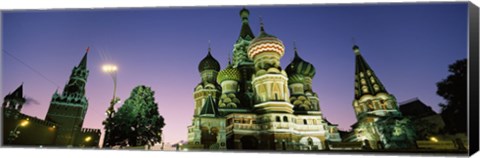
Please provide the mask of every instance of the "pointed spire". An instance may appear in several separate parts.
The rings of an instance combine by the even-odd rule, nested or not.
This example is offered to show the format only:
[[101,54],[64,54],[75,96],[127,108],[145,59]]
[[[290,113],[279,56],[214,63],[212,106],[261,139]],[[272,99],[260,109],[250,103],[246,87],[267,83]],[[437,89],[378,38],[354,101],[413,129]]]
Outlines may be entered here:
[[386,89],[381,82],[369,65],[360,53],[359,48],[356,44],[355,46],[354,44],[353,49],[356,55],[355,70],[355,74],[356,78],[355,81],[357,86],[355,88],[355,98],[358,99],[365,94],[368,94],[375,95],[379,93],[388,93]]
[[83,57],[79,65],[77,66],[80,67],[86,68],[87,64],[87,56],[90,50],[90,47],[87,47],[86,52]]
[[248,41],[254,38],[256,38],[255,37],[252,32],[248,22],[249,12],[244,6],[243,8],[240,12],[240,16],[242,21],[242,25],[240,35],[239,39],[240,38],[247,39],[248,35],[249,37]]
[[23,96],[23,81],[22,83],[11,95],[15,97],[19,97],[22,98]]

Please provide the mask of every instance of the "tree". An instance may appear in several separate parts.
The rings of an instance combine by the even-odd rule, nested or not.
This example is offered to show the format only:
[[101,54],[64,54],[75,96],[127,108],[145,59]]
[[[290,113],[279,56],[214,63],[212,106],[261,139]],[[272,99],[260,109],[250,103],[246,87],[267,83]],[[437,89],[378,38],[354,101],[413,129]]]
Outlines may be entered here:
[[465,133],[467,130],[467,59],[458,60],[449,66],[449,71],[451,74],[445,79],[437,83],[437,94],[443,97],[446,101],[446,103],[440,103],[439,106],[442,107],[441,115],[445,123],[446,132],[451,133]]
[[130,96],[114,115],[112,119],[113,126],[111,132],[112,137],[114,144],[122,146],[141,146],[146,145],[151,146],[162,141],[161,140],[162,128],[165,126],[164,119],[158,112],[158,106],[155,102],[154,93],[151,89],[152,88],[142,85],[134,88],[132,91]]

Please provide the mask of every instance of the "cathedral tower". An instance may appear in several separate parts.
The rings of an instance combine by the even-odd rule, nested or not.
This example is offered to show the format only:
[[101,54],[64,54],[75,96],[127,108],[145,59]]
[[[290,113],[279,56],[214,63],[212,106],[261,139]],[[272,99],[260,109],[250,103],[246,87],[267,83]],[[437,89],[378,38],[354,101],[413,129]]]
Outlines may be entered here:
[[3,108],[5,108],[17,111],[18,112],[20,112],[23,106],[24,103],[25,105],[26,100],[23,95],[23,82],[14,92],[10,93],[6,96],[5,96],[3,104]]
[[222,94],[220,98],[218,107],[223,116],[231,112],[238,112],[241,107],[241,104],[238,93],[239,89],[239,85],[238,84],[241,79],[240,71],[236,68],[233,68],[233,65],[229,62],[227,68],[219,72],[218,76],[217,77],[217,82],[221,85],[222,89]]
[[359,47],[355,45],[353,48],[356,57],[355,68],[355,96],[353,104],[357,118],[360,119],[370,113],[370,114],[375,113],[374,114],[383,116],[389,113],[399,113],[396,99],[393,95],[389,94],[374,72],[370,67],[361,54]]
[[253,75],[252,86],[256,95],[254,108],[257,113],[279,112],[282,113],[293,113],[293,106],[289,102],[288,78],[286,72],[280,68],[280,60],[284,53],[284,45],[279,39],[272,35],[266,33],[262,22],[260,35],[252,41],[248,49],[248,53],[249,59],[253,60],[255,68],[255,74]]
[[201,77],[201,81],[196,87],[194,91],[195,106],[194,115],[198,115],[199,114],[203,104],[205,103],[207,96],[212,96],[215,100],[220,96],[221,92],[221,88],[217,83],[217,76],[220,69],[220,65],[218,61],[211,55],[211,49],[209,46],[207,56],[199,63],[198,70],[200,73]]
[[370,67],[361,54],[358,46],[354,45],[353,48],[356,58],[355,67],[355,78],[353,107],[358,121],[353,126],[357,141],[363,142],[364,147],[372,149],[387,149],[410,148],[415,146],[415,133],[409,119],[403,117],[399,111],[396,99],[392,94],[389,94],[374,72]]
[[242,108],[250,108],[254,105],[253,89],[251,86],[252,76],[254,72],[254,67],[253,62],[248,56],[248,47],[252,41],[255,37],[250,28],[248,19],[250,12],[245,7],[240,11],[240,15],[242,24],[240,34],[234,46],[233,51],[233,62],[232,67],[237,68],[240,73],[240,81],[238,82],[239,88],[239,92],[237,97],[242,103]]
[[68,82],[65,86],[62,93],[60,95],[57,90],[53,95],[50,105],[49,109],[46,116],[46,120],[56,123],[60,125],[57,135],[55,145],[64,146],[70,146],[74,145],[75,137],[81,130],[86,112],[88,107],[88,101],[85,95],[85,87],[89,71],[87,68],[87,57],[89,49],[87,48],[86,52],[78,66],[73,68],[72,73]]
[[291,94],[290,101],[294,106],[295,113],[302,114],[320,114],[319,100],[316,94],[312,89],[312,80],[315,75],[316,71],[312,64],[304,60],[300,57],[298,52],[296,46],[294,46],[294,50],[295,54],[294,58],[290,64],[286,68],[286,72],[290,80],[288,81]]

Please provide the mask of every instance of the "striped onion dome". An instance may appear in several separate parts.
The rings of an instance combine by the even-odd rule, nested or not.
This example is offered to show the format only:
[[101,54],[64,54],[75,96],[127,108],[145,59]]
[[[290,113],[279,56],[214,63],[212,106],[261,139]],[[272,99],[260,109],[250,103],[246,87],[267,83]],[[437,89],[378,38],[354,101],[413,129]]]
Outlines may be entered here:
[[311,77],[312,79],[315,75],[316,71],[314,67],[311,63],[305,61],[299,56],[297,51],[295,47],[295,56],[292,62],[287,66],[285,70],[288,76],[294,76],[298,74],[305,76]]
[[265,52],[273,52],[277,53],[281,56],[280,57],[284,55],[284,51],[285,47],[283,44],[283,42],[276,37],[272,35],[266,33],[262,23],[260,35],[253,39],[248,48],[248,54],[249,58],[253,60],[254,57],[259,54]]
[[240,81],[241,77],[240,75],[240,71],[237,69],[235,67],[234,69],[230,63],[225,69],[220,71],[217,76],[217,81],[219,84],[226,80],[229,80]]

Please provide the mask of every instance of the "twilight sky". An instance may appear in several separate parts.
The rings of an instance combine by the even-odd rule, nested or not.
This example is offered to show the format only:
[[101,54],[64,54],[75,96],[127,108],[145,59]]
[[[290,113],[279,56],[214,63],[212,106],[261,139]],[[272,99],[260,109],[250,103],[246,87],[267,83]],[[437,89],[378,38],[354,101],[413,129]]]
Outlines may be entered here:
[[[199,62],[206,55],[210,39],[213,56],[221,63],[222,68],[226,67],[228,55],[232,53],[233,45],[239,35],[241,24],[239,13],[241,6],[235,7],[207,7],[115,9],[51,10],[25,11],[3,11],[2,32],[2,98],[24,82],[24,96],[36,100],[24,106],[21,112],[44,119],[48,109],[51,97],[57,88],[61,91],[67,82],[73,67],[79,63],[87,47],[92,47],[88,59],[88,68],[90,72],[86,87],[89,106],[83,127],[104,129],[101,123],[105,118],[105,113],[113,92],[113,82],[110,76],[101,71],[101,65],[107,63],[117,64],[119,68],[117,94],[124,102],[134,87],[141,84],[153,87],[160,114],[165,117],[164,138],[166,142],[175,142],[187,139],[187,127],[191,122],[194,104],[193,97],[193,87],[201,81],[197,67]],[[448,65],[467,56],[467,3],[417,3],[419,4],[345,5],[262,6],[249,6],[250,14],[250,25],[255,35],[259,32],[259,16],[263,17],[266,31],[282,40],[286,47],[286,53],[280,62],[283,68],[293,59],[293,41],[296,41],[300,56],[314,65],[317,71],[313,81],[313,90],[318,93],[321,109],[325,117],[331,122],[339,125],[340,129],[347,130],[356,121],[352,107],[354,76],[354,54],[352,50],[352,36],[360,47],[362,54],[389,92],[395,95],[399,102],[417,97],[439,113],[438,104],[444,100],[436,94],[436,83],[448,75]],[[51,83],[9,55],[5,55],[4,51],[8,52],[34,68],[56,84]]]

